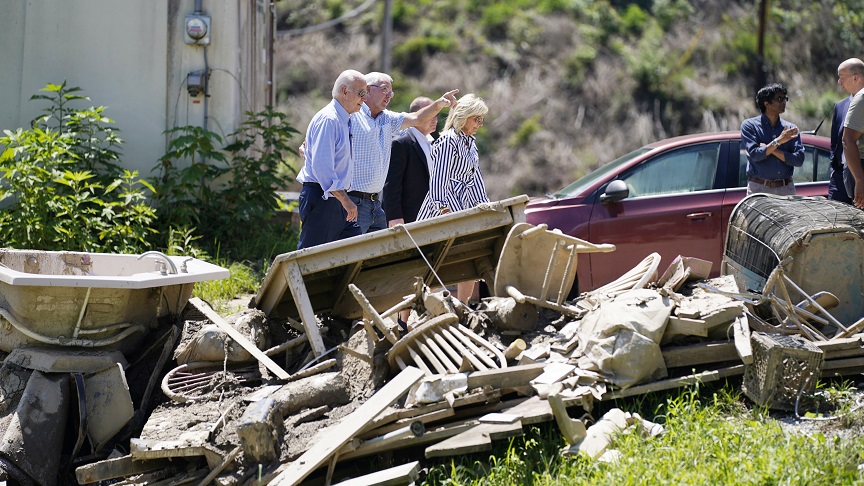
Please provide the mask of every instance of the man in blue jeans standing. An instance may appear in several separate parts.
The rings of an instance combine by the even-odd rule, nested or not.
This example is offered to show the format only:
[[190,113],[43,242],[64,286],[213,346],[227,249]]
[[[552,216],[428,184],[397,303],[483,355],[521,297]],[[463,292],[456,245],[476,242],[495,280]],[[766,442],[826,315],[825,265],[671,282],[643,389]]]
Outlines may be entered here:
[[397,113],[386,109],[394,94],[392,87],[392,78],[385,73],[373,72],[364,76],[369,90],[365,103],[358,112],[351,116],[351,134],[354,164],[353,178],[348,196],[358,208],[358,222],[363,233],[388,228],[387,219],[382,208],[380,198],[389,168],[392,142],[395,134],[404,129],[422,124],[438,114],[445,107],[452,107],[456,105],[455,93],[459,90],[449,91],[434,102],[416,112],[406,113]]
[[351,154],[350,125],[350,115],[360,110],[368,89],[362,73],[350,69],[340,74],[335,83],[332,92],[333,100],[313,117],[308,128],[304,153],[305,163],[296,180],[303,184],[299,199],[299,212],[302,223],[298,250],[361,234],[357,219],[357,205],[346,195],[353,176],[354,165]]

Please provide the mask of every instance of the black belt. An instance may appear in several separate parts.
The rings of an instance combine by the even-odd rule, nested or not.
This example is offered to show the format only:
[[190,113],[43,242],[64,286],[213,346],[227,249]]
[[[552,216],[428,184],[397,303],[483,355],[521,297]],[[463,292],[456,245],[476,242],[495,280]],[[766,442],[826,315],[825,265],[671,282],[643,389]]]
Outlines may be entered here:
[[367,199],[374,202],[379,199],[379,193],[368,193],[357,191],[349,191],[347,194],[350,196],[358,197],[362,199]]
[[768,180],[753,176],[748,176],[748,180],[771,188],[782,187],[793,183],[793,179],[789,178],[778,180]]

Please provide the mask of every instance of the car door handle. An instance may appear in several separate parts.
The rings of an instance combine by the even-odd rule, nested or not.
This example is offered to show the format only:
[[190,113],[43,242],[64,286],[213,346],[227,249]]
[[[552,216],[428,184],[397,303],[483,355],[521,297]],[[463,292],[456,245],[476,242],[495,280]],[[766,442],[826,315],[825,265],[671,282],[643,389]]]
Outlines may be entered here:
[[705,219],[712,216],[712,212],[698,212],[696,213],[691,213],[686,216],[688,219],[699,220],[701,219]]

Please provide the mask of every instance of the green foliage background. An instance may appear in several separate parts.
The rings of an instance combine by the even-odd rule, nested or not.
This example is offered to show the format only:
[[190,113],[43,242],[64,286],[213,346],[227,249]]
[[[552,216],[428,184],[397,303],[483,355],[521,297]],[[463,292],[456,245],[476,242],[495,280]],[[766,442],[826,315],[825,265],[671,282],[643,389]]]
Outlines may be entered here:
[[[481,95],[490,107],[488,121],[481,131],[481,162],[491,197],[500,198],[522,193],[533,195],[554,191],[601,164],[642,145],[662,138],[704,131],[738,130],[743,119],[754,115],[759,0],[710,1],[706,0],[393,0],[392,74],[397,94],[390,108],[403,112],[417,95],[436,96],[452,88]],[[844,94],[836,86],[836,65],[864,51],[864,0],[776,0],[768,2],[764,55],[768,82],[784,82],[793,97],[785,117],[807,129],[815,128]],[[279,107],[289,115],[292,125],[303,131],[312,115],[329,100],[329,90],[338,73],[349,68],[365,72],[381,70],[383,2],[376,2],[372,8],[328,30],[300,36],[284,36],[277,45]],[[362,0],[341,1],[339,10],[329,1],[279,0],[279,30],[287,31],[327,21],[360,5]],[[830,120],[821,129],[828,134]]]

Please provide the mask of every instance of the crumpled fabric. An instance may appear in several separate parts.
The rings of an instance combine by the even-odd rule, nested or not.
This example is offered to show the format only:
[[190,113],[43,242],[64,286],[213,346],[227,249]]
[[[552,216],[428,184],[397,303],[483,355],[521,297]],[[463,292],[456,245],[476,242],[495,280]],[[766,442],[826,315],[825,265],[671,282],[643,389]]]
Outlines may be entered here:
[[[175,351],[174,356],[178,364],[183,364],[195,362],[222,362],[237,363],[250,362],[255,360],[251,353],[228,336],[226,332],[214,324],[208,324],[199,329],[191,339],[182,341]],[[236,329],[253,342],[258,349],[267,349],[270,340],[265,324],[265,316],[262,311],[255,309],[242,311],[235,319],[229,318],[228,322]]]
[[675,307],[674,301],[652,289],[633,289],[601,302],[597,308],[584,316],[578,331],[579,339],[579,368],[596,371],[605,380],[622,388],[626,388],[644,382],[655,381],[668,376],[660,345],[668,319]]

